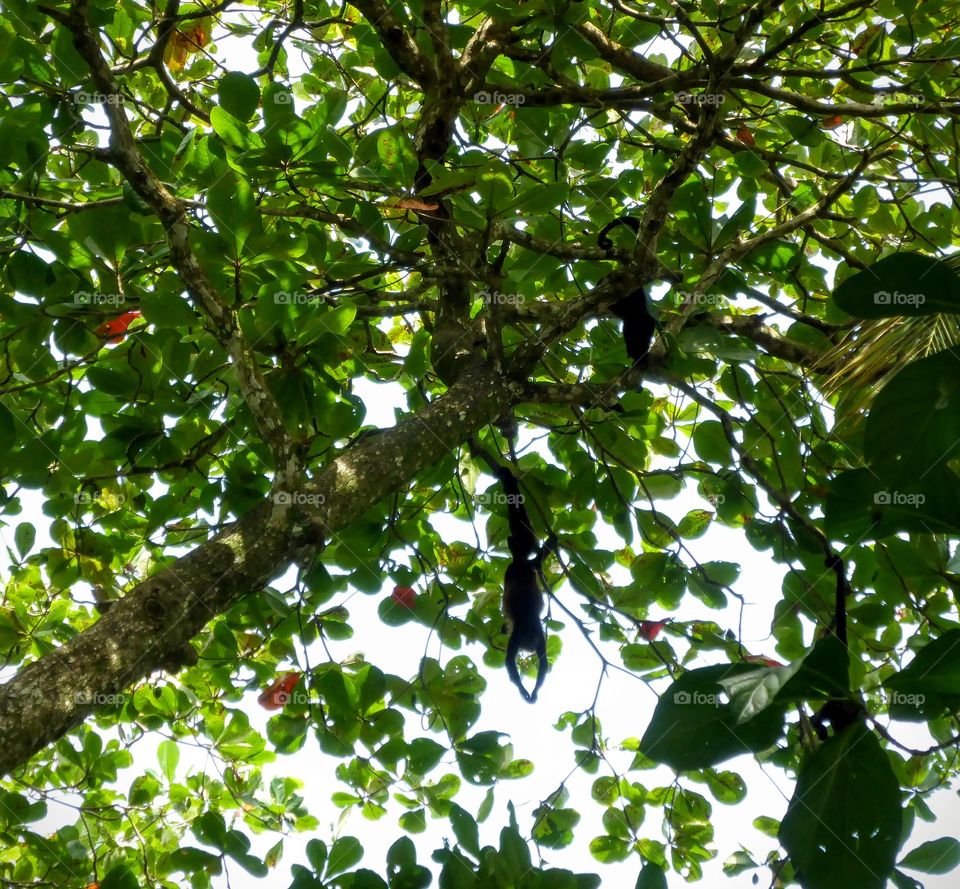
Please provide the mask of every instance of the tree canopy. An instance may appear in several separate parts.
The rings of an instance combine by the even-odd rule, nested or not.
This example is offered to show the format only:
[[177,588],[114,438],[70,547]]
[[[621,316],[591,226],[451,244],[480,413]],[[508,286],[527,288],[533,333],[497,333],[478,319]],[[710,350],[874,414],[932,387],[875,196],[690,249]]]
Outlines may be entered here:
[[[714,856],[714,805],[742,802],[745,782],[723,763],[744,753],[796,780],[785,818],[753,821],[780,849],[756,859],[746,846],[724,862],[727,874],[808,889],[903,888],[960,864],[960,840],[911,841],[932,790],[956,783],[960,737],[960,509],[960,282],[950,255],[958,234],[960,5],[866,0],[830,3],[549,0],[149,3],[138,0],[3,0],[0,24],[0,507],[8,559],[0,602],[0,881],[4,886],[209,887],[241,872],[289,887],[594,887],[610,862],[634,862],[638,889],[697,879]],[[601,685],[619,669],[660,696],[627,738],[606,735],[600,696],[559,714],[528,707],[529,719],[553,720],[573,771],[593,777],[590,800],[559,789],[527,821],[486,800],[475,813],[462,804],[466,786],[520,788],[537,763],[514,756],[508,732],[477,729],[506,648],[500,601],[506,564],[506,509],[488,459],[514,466],[537,536],[558,539],[544,572],[551,588],[547,652],[558,665],[572,637],[585,639]],[[767,654],[752,650],[736,617],[754,599],[733,560],[697,560],[690,542],[730,528],[780,573]],[[339,809],[360,812],[347,833],[325,834],[304,799],[302,775],[263,777],[299,749],[313,749]],[[378,629],[401,642],[403,626],[428,628],[433,647],[409,652],[403,675],[385,670],[352,596],[378,596]],[[651,356],[635,364],[626,353],[620,318],[647,294],[658,325]],[[363,817],[398,834],[383,864],[363,859]],[[433,851],[413,841],[430,819],[447,821],[449,841]],[[369,423],[368,411],[384,391],[400,405],[394,426]],[[553,864],[550,856],[578,842],[591,850],[576,874]],[[603,836],[584,837],[577,824],[588,807],[603,810]],[[311,832],[304,861],[283,858],[284,837]],[[202,749],[214,768],[177,770],[186,745]],[[57,801],[73,813],[51,833],[41,825]],[[264,733],[251,724],[250,706],[273,713]],[[266,856],[252,852],[251,835],[276,837]],[[499,843],[481,845],[479,830],[499,821]],[[441,515],[461,521],[462,535],[439,533]]]

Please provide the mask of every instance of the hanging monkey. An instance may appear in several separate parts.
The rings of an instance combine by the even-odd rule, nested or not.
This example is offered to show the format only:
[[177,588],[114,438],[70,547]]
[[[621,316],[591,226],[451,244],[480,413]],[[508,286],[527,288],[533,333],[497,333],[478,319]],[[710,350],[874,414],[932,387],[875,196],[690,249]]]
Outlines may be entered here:
[[[866,713],[861,702],[847,699],[830,699],[809,719],[821,742],[828,739],[826,724],[828,721],[835,734],[863,719]],[[842,559],[831,552],[825,558],[825,566],[834,572],[836,579],[835,610],[832,628],[836,637],[846,649],[848,645],[847,630],[847,599],[853,593],[846,577],[846,566]]]
[[[610,312],[622,321],[622,333],[628,356],[633,360],[634,366],[645,364],[657,329],[657,321],[650,313],[646,291],[642,285],[627,293],[610,306]],[[635,234],[639,233],[640,221],[634,217],[624,214],[610,222],[599,232],[597,240],[598,246],[605,250],[611,250],[614,245],[608,233],[617,226],[625,225],[632,229]]]
[[[508,675],[526,701],[533,704],[545,679],[548,666],[545,634],[540,615],[544,606],[542,563],[547,553],[556,549],[556,539],[552,534],[540,548],[529,520],[517,479],[508,468],[491,463],[491,467],[501,483],[507,500],[509,531],[508,544],[511,560],[504,577],[503,612],[511,628],[505,657]],[[528,692],[522,682],[516,662],[520,650],[536,653],[538,658],[537,679],[532,693]]]

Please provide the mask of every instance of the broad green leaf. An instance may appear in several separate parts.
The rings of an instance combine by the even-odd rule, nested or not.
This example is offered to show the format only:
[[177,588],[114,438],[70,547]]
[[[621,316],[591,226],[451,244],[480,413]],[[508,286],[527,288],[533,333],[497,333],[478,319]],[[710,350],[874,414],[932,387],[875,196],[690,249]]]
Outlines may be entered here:
[[458,805],[454,804],[450,808],[449,816],[453,830],[458,842],[464,849],[475,857],[479,857],[479,835],[477,823],[469,813]]
[[893,479],[885,479],[874,469],[857,469],[841,472],[827,484],[827,494],[824,506],[826,529],[830,536],[856,542],[866,539],[881,539],[903,531],[921,533],[960,533],[960,517],[955,506],[960,500],[960,477],[944,464],[932,470],[909,475],[907,467]]
[[175,741],[168,739],[164,739],[158,746],[157,757],[164,775],[171,784],[175,777],[176,769],[179,761],[180,755],[179,747]]
[[645,863],[641,870],[635,885],[635,889],[668,889],[668,885],[664,871],[661,867],[651,863]]
[[[881,391],[871,406],[865,429],[864,452],[866,459],[887,478],[898,471],[906,479],[921,477],[942,464],[945,454],[949,454],[960,436],[960,380],[956,371],[960,357],[960,347],[955,347],[907,364]],[[910,429],[909,438],[893,433],[898,430]]]
[[257,143],[246,124],[220,106],[216,106],[211,109],[210,116],[211,124],[215,133],[228,144],[238,149],[247,150],[255,147]]
[[953,710],[960,706],[960,628],[945,633],[922,648],[904,669],[887,678],[883,685],[890,690],[890,712],[894,718],[907,721],[921,721],[935,717],[947,710]]
[[904,253],[889,256],[843,280],[832,295],[839,307],[849,314],[866,319],[902,316],[918,316],[944,312],[960,312],[960,277],[942,260],[916,253]]
[[782,708],[767,708],[763,713],[743,724],[737,724],[737,713],[724,699],[724,690],[720,682],[743,674],[754,673],[759,669],[749,665],[721,665],[692,670],[684,674],[664,692],[654,711],[653,717],[640,742],[640,751],[654,761],[668,765],[679,771],[706,768],[741,753],[758,751],[773,745],[784,729]]
[[233,248],[233,256],[238,257],[243,251],[247,238],[260,229],[260,219],[254,192],[249,183],[235,174],[232,170],[224,173],[207,191],[207,208],[214,220],[218,231]]
[[139,889],[140,883],[135,873],[125,865],[119,864],[111,868],[99,883],[99,889]]
[[36,540],[36,530],[33,524],[27,522],[23,522],[18,525],[14,533],[14,541],[21,558],[25,557],[31,550]]
[[224,75],[220,81],[218,90],[221,107],[239,121],[243,122],[248,120],[252,117],[260,102],[260,91],[254,79],[247,75],[240,72],[232,71]]
[[898,783],[885,753],[874,735],[860,722],[830,738],[803,762],[793,796],[781,825],[779,837],[787,851],[805,889],[883,889],[892,872],[901,840],[902,813]]
[[356,838],[347,836],[338,838],[331,847],[326,869],[326,877],[331,878],[348,870],[360,862],[364,853],[362,845]]
[[899,866],[929,874],[943,874],[955,869],[960,862],[960,841],[953,837],[943,837],[938,839],[926,842],[907,853],[899,863]]

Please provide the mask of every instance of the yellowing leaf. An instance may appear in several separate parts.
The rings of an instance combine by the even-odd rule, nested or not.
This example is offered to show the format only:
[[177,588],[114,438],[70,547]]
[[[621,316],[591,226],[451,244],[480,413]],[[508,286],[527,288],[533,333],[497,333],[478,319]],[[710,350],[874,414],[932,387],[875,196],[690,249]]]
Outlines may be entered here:
[[164,50],[164,62],[171,71],[179,71],[184,68],[188,55],[197,52],[209,43],[212,31],[212,20],[209,16],[186,23],[182,30],[175,30],[171,35]]

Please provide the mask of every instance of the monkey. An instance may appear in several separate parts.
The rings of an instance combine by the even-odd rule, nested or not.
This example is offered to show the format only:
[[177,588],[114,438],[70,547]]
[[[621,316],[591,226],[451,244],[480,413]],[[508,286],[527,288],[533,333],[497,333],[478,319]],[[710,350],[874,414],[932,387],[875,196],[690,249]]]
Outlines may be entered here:
[[[542,564],[547,554],[556,549],[556,540],[552,533],[542,547],[538,547],[536,536],[531,526],[516,477],[507,467],[491,465],[506,494],[509,526],[508,547],[511,559],[504,576],[503,611],[510,628],[506,654],[506,667],[510,679],[527,702],[534,703],[545,678],[548,667],[545,632],[540,617],[544,607]],[[520,650],[536,653],[538,659],[537,678],[532,694],[524,686],[515,662]]]
[[[641,285],[630,291],[610,306],[611,313],[622,321],[622,333],[626,350],[635,367],[645,366],[658,325],[656,319],[650,314],[646,289]],[[602,228],[597,239],[598,246],[609,251],[614,247],[609,232],[616,226],[625,225],[632,229],[635,234],[639,233],[640,221],[633,216],[624,215],[615,219]]]
[[657,321],[650,313],[645,289],[640,286],[610,306],[610,311],[622,321],[622,333],[627,354],[633,360],[633,366],[645,366],[657,328]]
[[[821,742],[828,739],[826,724],[828,721],[835,734],[856,723],[867,714],[862,703],[852,700],[830,699],[809,720]],[[832,632],[844,647],[848,647],[846,602],[852,591],[846,576],[846,567],[842,559],[830,551],[824,561],[825,567],[834,572],[836,579],[834,617],[832,623]]]

